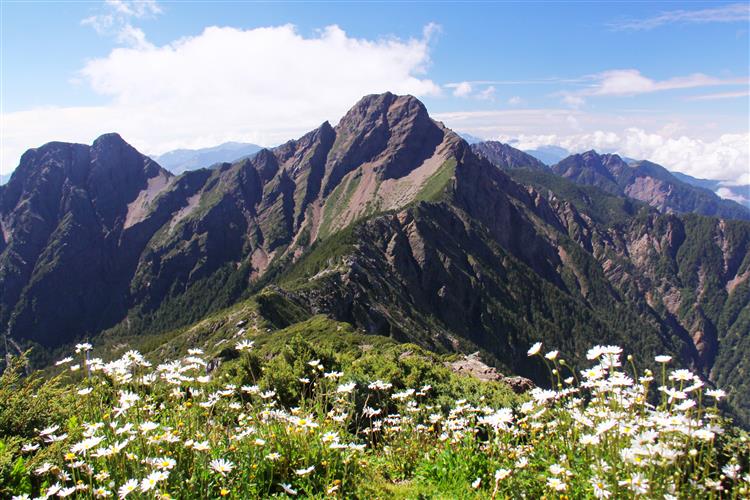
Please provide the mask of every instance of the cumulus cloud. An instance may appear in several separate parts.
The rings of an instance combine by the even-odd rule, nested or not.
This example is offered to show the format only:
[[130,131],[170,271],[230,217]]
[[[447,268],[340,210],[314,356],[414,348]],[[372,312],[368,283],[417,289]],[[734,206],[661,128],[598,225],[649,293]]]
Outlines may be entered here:
[[634,114],[620,115],[588,113],[580,110],[560,109],[523,109],[513,110],[440,113],[435,116],[451,127],[481,137],[490,137],[526,150],[546,146],[559,146],[573,152],[580,152],[592,149],[602,152],[614,152],[637,159],[647,159],[671,169],[702,178],[730,181],[734,184],[750,184],[750,132],[707,135],[706,129],[694,124],[681,123],[670,117],[660,117],[652,114],[638,115]]
[[409,39],[387,38],[373,40],[354,38],[337,26],[329,26],[310,36],[303,36],[291,25],[244,30],[224,27],[209,27],[197,36],[183,38],[162,46],[155,46],[148,43],[116,48],[108,56],[88,62],[80,73],[80,78],[98,93],[110,98],[105,106],[44,108],[3,114],[4,141],[0,171],[10,172],[26,148],[54,140],[89,142],[103,132],[116,131],[142,151],[155,155],[179,147],[204,147],[231,140],[240,140],[270,145],[286,140],[317,126],[325,120],[335,121],[364,94],[388,91],[419,96],[440,94],[440,87],[424,75],[430,62],[430,43],[438,29],[428,24],[421,36]]
[[713,23],[746,22],[750,21],[750,4],[744,3],[736,3],[711,8],[692,10],[677,10],[667,11],[648,18],[623,20],[612,23],[608,26],[616,30],[630,30],[635,31],[648,30],[670,24],[696,24]]
[[731,179],[738,183],[744,182],[750,174],[750,134],[722,134],[715,140],[711,141],[685,136],[668,137],[657,133],[650,133],[643,129],[632,127],[619,132],[597,130],[592,132],[565,136],[550,135],[542,136],[523,136],[515,138],[518,142],[516,147],[523,149],[533,149],[545,145],[557,145],[576,153],[591,149],[601,152],[616,152],[622,155],[637,159],[647,159],[670,169],[698,177],[713,179]]
[[508,105],[513,106],[518,106],[523,105],[525,101],[519,96],[512,96],[507,101]]

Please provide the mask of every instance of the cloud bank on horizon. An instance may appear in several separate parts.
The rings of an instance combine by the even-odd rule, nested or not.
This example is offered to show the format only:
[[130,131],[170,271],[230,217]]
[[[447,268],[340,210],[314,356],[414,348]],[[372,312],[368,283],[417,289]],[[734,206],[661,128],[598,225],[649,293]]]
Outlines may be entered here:
[[[629,66],[565,78],[439,81],[433,57],[440,49],[440,26],[428,23],[415,37],[354,37],[338,25],[328,25],[307,36],[290,24],[245,29],[225,26],[207,26],[198,35],[181,37],[162,44],[152,43],[137,22],[164,14],[156,1],[108,0],[100,13],[82,19],[83,27],[114,39],[117,46],[104,56],[88,60],[75,76],[103,100],[95,105],[37,107],[2,113],[2,146],[0,174],[14,169],[23,150],[54,140],[89,142],[102,133],[115,130],[140,150],[154,155],[178,148],[201,148],[229,141],[244,141],[270,146],[296,137],[328,120],[334,122],[364,94],[384,92],[407,93],[425,99],[432,114],[452,128],[486,139],[499,139],[525,149],[554,144],[574,152],[593,149],[651,161],[694,176],[750,184],[750,135],[747,124],[727,126],[720,113],[712,124],[699,117],[656,112],[647,109],[601,110],[597,106],[604,99],[625,99],[676,92],[685,105],[736,100],[740,106],[748,107],[748,76],[714,75],[694,72],[657,79]],[[667,24],[724,23],[747,19],[749,10],[743,3],[710,9],[668,11],[652,18],[618,21],[611,29],[647,32]],[[541,88],[539,103],[516,91],[522,88]]]

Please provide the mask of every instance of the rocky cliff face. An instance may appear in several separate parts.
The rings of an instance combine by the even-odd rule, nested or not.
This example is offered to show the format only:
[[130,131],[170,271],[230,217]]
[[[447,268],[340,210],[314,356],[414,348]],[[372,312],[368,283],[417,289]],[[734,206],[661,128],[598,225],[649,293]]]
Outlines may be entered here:
[[0,222],[2,237],[0,241],[0,322],[23,338],[51,344],[62,342],[82,333],[97,331],[116,318],[107,318],[111,311],[122,307],[122,295],[116,287],[133,266],[139,250],[148,241],[128,230],[129,216],[170,182],[173,176],[128,145],[115,133],[98,138],[92,146],[74,144],[52,143],[25,153],[11,181],[0,190]]
[[694,213],[731,219],[750,220],[750,210],[734,201],[722,199],[710,190],[691,185],[680,180],[661,166],[647,161],[639,161],[628,164],[616,154],[597,154],[594,150],[583,153],[569,156],[551,167],[553,172],[577,183],[599,187],[609,193],[621,196],[627,196],[645,202],[663,212]]

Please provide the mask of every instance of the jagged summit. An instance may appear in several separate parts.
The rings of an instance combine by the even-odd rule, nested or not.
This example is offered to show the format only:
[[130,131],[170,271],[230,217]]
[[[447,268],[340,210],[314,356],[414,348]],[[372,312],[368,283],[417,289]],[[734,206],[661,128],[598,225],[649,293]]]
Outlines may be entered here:
[[383,116],[393,107],[401,109],[408,113],[415,113],[428,117],[426,108],[422,102],[417,98],[411,95],[397,95],[388,91],[380,94],[371,94],[363,96],[359,101],[352,106],[339,123],[366,120],[371,117]]

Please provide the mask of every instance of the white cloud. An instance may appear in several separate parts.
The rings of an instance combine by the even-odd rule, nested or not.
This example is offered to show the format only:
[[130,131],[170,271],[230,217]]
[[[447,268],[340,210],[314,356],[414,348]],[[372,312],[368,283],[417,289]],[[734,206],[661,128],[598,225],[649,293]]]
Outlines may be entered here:
[[477,93],[477,99],[484,100],[490,100],[490,101],[494,100],[495,90],[496,90],[494,86],[490,85],[481,91]]
[[456,97],[468,97],[472,93],[473,89],[471,83],[467,82],[460,82],[458,83],[447,84],[445,87],[453,89],[453,95]]
[[[471,98],[479,100],[494,101],[496,89],[493,81],[463,81],[461,82],[448,83],[443,86],[448,89],[452,89],[452,94],[454,97],[465,98]],[[497,84],[506,84],[509,82],[500,82]]]
[[719,187],[715,193],[719,196],[723,198],[735,201],[739,203],[746,204],[750,201],[750,199],[742,194],[731,189],[726,187]]
[[153,47],[146,39],[145,33],[139,28],[134,27],[129,24],[127,24],[121,28],[116,35],[116,39],[118,43],[140,49],[148,49]]
[[155,0],[106,0],[99,14],[93,15],[82,20],[80,24],[91,26],[101,35],[113,35],[118,43],[139,48],[144,48],[149,46],[144,33],[141,29],[133,26],[132,21],[154,17],[162,13],[161,8]]
[[575,109],[579,108],[585,104],[585,99],[579,95],[571,94],[565,94],[562,99],[563,103],[570,107]]
[[737,3],[697,10],[676,10],[663,12],[658,15],[649,18],[624,20],[609,24],[614,30],[647,30],[669,24],[694,24],[711,23],[746,22],[750,20],[750,4],[744,3]]
[[105,4],[115,11],[117,14],[128,17],[141,18],[153,15],[159,14],[163,11],[155,0],[106,0]]
[[596,82],[589,88],[580,93],[584,95],[603,95],[619,96],[649,93],[660,91],[714,86],[733,85],[748,85],[748,78],[721,79],[699,73],[658,81],[648,78],[635,69],[617,69],[590,76]]
[[437,28],[428,24],[421,37],[406,40],[394,38],[374,40],[352,38],[337,26],[330,26],[309,37],[303,36],[291,25],[243,30],[231,28],[209,27],[197,36],[184,38],[163,46],[145,44],[115,49],[106,57],[90,61],[79,75],[97,92],[111,98],[110,104],[94,107],[45,108],[3,114],[4,133],[0,172],[10,172],[24,150],[52,140],[61,140],[87,143],[103,132],[116,131],[140,150],[154,155],[179,147],[204,147],[231,140],[242,140],[267,145],[279,143],[320,125],[326,119],[335,121],[364,94],[389,91],[419,96],[440,94],[440,88],[423,74],[430,63],[430,41]]
[[513,106],[518,106],[523,105],[525,101],[519,96],[512,96],[507,101],[508,105]]
[[[515,110],[440,113],[435,116],[449,127],[482,137],[488,137],[505,142],[513,142],[516,148],[531,149],[547,145],[556,145],[577,153],[594,148],[600,152],[615,152],[637,159],[647,159],[671,169],[702,178],[730,181],[734,183],[750,183],[750,133],[711,133],[712,124],[696,119],[696,123],[683,123],[673,117],[656,114],[596,114],[578,110],[556,109],[523,109]],[[717,116],[718,121],[725,117]]]
[[582,134],[563,136],[520,136],[516,147],[524,149],[532,149],[542,145],[557,145],[574,152],[579,152],[592,149],[602,152],[616,152],[622,155],[637,159],[646,159],[672,170],[679,171],[697,177],[721,180],[728,179],[740,182],[750,172],[750,134],[723,134],[713,141],[708,141],[683,135],[670,137],[655,133],[650,133],[641,128],[632,127],[618,132],[598,130]]
[[750,97],[750,90],[742,90],[744,91],[730,92],[716,93],[700,95],[692,96],[686,99],[691,100],[707,100],[730,99],[735,98]]
[[[742,85],[747,87],[750,83],[747,77],[739,78],[719,78],[699,73],[660,80],[655,80],[644,75],[638,69],[615,69],[579,78],[576,82],[588,82],[585,88],[578,90],[563,90],[551,95],[562,96],[562,103],[571,108],[578,109],[584,105],[587,97],[620,97],[674,90],[723,86],[735,86]],[[689,100],[704,100],[747,96],[747,90],[688,97]]]

